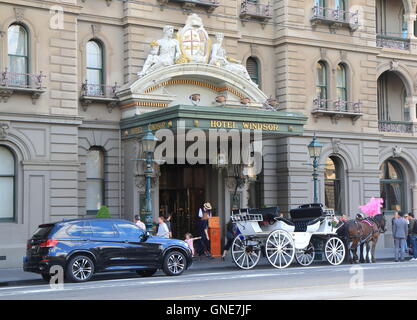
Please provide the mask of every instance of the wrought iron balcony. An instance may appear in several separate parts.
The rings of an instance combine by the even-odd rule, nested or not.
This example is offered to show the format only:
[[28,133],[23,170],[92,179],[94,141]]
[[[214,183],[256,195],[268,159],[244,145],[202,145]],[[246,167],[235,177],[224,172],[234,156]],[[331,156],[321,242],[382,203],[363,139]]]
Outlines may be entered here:
[[384,121],[380,120],[378,123],[379,132],[403,133],[412,133],[416,132],[416,129],[413,122],[401,121]]
[[196,7],[200,7],[204,8],[209,12],[213,12],[219,5],[219,4],[218,0],[158,0],[161,6],[165,5],[170,2],[174,3],[178,3],[182,4],[183,9],[188,9]]
[[321,24],[329,25],[331,28],[346,27],[350,28],[351,32],[357,30],[359,26],[359,15],[358,11],[353,12],[337,9],[328,8],[324,7],[314,6],[312,9],[312,14],[311,21],[312,25]]
[[95,103],[105,103],[108,107],[110,113],[113,108],[117,105],[119,100],[116,94],[119,87],[116,82],[113,86],[108,85],[94,84],[89,84],[86,80],[82,85],[81,89],[81,93],[80,100],[84,110],[85,111],[90,104],[94,102]]
[[30,94],[32,98],[32,102],[35,104],[40,95],[44,92],[46,88],[44,87],[43,80],[46,76],[42,74],[42,71],[38,74],[9,72],[6,67],[5,72],[1,72],[0,85],[0,98],[5,102],[15,93],[23,93]]
[[255,2],[247,0],[244,0],[241,4],[240,14],[240,18],[245,19],[255,19],[259,20],[264,21],[268,20],[272,18],[272,13],[271,6],[268,2],[268,4],[262,4]]
[[377,47],[391,48],[405,50],[409,50],[410,48],[410,40],[405,38],[388,36],[386,35],[378,34],[376,39],[376,43]]
[[325,99],[317,98],[313,100],[313,108],[312,113],[315,118],[322,116],[330,116],[335,123],[337,120],[344,117],[349,118],[354,122],[363,115],[360,106],[361,104],[358,100],[357,102],[338,100],[331,100]]

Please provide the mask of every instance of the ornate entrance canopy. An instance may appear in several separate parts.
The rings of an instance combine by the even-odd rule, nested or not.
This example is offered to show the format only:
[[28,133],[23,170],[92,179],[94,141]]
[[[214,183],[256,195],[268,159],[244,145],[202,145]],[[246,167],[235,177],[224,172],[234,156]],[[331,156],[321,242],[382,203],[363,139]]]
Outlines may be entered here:
[[188,18],[185,26],[179,30],[175,38],[172,26],[163,27],[163,39],[152,41],[150,53],[136,81],[122,88],[117,92],[122,112],[122,125],[125,137],[138,133],[143,125],[161,122],[175,127],[176,120],[183,120],[192,121],[191,127],[195,127],[195,120],[201,124],[200,128],[212,128],[210,121],[226,121],[226,130],[229,122],[238,129],[248,129],[244,126],[251,122],[250,129],[259,129],[282,134],[301,134],[303,126],[307,118],[303,114],[295,113],[277,112],[276,107],[250,78],[244,66],[238,61],[227,56],[223,44],[223,33],[216,33],[213,46],[201,20],[196,14],[192,14]]

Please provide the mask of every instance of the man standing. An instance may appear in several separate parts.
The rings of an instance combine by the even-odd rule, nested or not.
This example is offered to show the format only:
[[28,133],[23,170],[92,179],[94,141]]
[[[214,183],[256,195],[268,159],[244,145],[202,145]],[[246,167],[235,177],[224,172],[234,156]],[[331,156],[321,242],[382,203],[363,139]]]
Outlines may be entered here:
[[394,239],[395,253],[395,262],[399,262],[399,258],[403,261],[404,261],[405,253],[404,249],[406,246],[406,240],[408,233],[408,225],[402,214],[399,214],[398,217],[393,219],[392,230]]
[[135,215],[134,220],[135,224],[141,229],[145,231],[146,231],[146,227],[144,223],[140,220],[140,216],[139,215]]
[[410,245],[412,249],[412,252],[413,256],[411,260],[412,261],[417,261],[417,222],[415,218],[413,213],[409,213],[409,232],[408,232],[410,240]]

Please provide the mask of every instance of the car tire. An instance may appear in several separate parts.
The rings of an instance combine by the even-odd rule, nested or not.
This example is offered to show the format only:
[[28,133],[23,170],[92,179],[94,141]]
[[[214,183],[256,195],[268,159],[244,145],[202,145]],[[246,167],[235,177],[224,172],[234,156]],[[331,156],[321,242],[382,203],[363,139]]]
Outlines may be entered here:
[[80,255],[76,255],[70,259],[68,263],[66,268],[66,272],[65,277],[71,282],[79,282],[77,283],[89,281],[93,277],[95,267],[92,259],[87,256]]
[[157,269],[149,269],[147,270],[137,270],[136,272],[139,276],[146,277],[150,277],[154,275],[157,271]]
[[186,270],[187,266],[187,261],[185,256],[182,252],[178,251],[170,251],[165,255],[162,268],[165,274],[169,276],[176,276],[180,275]]
[[49,283],[51,279],[52,276],[50,274],[46,273],[42,273],[41,275],[44,281],[48,282]]

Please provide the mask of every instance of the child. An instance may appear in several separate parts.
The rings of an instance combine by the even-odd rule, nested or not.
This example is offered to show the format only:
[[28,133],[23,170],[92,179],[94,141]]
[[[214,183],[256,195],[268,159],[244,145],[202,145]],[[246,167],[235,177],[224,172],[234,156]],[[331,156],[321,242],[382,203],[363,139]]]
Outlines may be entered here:
[[195,239],[196,240],[201,239],[201,237],[195,237],[193,238],[191,233],[186,233],[185,236],[185,240],[184,240],[188,245],[190,248],[192,252],[193,257],[195,254],[194,247],[193,243]]

